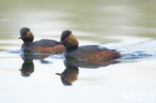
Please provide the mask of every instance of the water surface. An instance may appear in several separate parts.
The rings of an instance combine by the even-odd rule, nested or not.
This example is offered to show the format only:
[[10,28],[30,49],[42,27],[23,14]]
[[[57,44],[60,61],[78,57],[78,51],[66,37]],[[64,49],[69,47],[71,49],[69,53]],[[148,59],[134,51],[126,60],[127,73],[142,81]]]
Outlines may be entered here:
[[[155,46],[156,42],[155,38],[156,36],[156,25],[155,0],[120,0],[116,1],[112,0],[74,0],[76,1],[68,0],[61,1],[55,0],[33,0],[35,1],[27,0],[16,0],[12,1],[7,0],[3,1],[0,1],[0,52],[0,83],[1,81],[0,90],[0,102],[5,103],[13,102],[14,103],[35,103],[33,102],[42,103],[44,102],[49,103],[53,102],[56,103],[96,103],[94,102],[103,103],[105,102],[110,103],[156,103],[156,91],[155,87],[156,73],[155,66],[156,54],[156,50]],[[75,67],[70,71],[65,71],[67,68],[64,63],[64,55],[59,55],[51,56],[43,60],[29,60],[25,63],[22,58],[22,53],[20,49],[23,41],[18,40],[20,27],[30,27],[35,37],[35,41],[44,38],[60,40],[61,31],[68,29],[72,30],[74,35],[78,38],[80,45],[95,44],[118,50],[123,56],[123,58],[115,60],[120,63],[109,63],[98,66],[92,65],[89,67],[85,67],[80,63],[75,63],[81,67]],[[64,72],[71,73],[71,82],[72,86],[67,86],[67,83],[63,83],[59,74]],[[23,75],[24,69],[21,68],[26,68],[30,74],[28,75]]]

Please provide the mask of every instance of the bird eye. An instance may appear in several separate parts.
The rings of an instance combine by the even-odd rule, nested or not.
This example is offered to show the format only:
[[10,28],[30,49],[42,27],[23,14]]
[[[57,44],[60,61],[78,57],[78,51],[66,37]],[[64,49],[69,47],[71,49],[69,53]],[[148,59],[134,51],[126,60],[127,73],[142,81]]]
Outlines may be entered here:
[[26,36],[28,34],[26,33],[23,35]]
[[67,41],[67,38],[65,38],[64,41]]

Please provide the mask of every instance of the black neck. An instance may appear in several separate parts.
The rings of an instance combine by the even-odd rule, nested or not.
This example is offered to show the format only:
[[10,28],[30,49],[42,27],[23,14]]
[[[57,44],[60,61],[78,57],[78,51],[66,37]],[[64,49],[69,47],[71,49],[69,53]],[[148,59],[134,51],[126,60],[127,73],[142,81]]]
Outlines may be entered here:
[[34,37],[29,38],[31,37],[23,37],[22,39],[24,43],[32,43],[34,39]]
[[31,41],[24,41],[24,44],[27,45],[32,45],[34,43]]
[[68,51],[73,51],[77,49],[79,47],[77,46],[72,46],[74,47],[69,47],[65,49]]

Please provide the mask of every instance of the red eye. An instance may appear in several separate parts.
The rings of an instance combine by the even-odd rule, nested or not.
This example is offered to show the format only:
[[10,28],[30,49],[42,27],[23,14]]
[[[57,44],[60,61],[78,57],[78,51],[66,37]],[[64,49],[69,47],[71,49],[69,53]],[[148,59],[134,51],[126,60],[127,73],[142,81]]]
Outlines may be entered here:
[[66,77],[63,79],[66,81],[69,79]]
[[24,34],[25,37],[27,34]]
[[67,38],[65,38],[64,41],[67,41]]

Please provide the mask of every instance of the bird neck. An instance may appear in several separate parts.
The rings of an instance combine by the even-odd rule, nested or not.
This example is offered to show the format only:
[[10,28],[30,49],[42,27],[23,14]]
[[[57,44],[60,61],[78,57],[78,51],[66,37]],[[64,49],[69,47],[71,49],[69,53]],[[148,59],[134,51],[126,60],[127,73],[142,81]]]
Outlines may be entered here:
[[78,45],[70,47],[68,47],[65,49],[68,51],[73,51],[77,49],[78,47]]
[[32,45],[34,43],[31,41],[24,41],[24,44],[27,45]]

